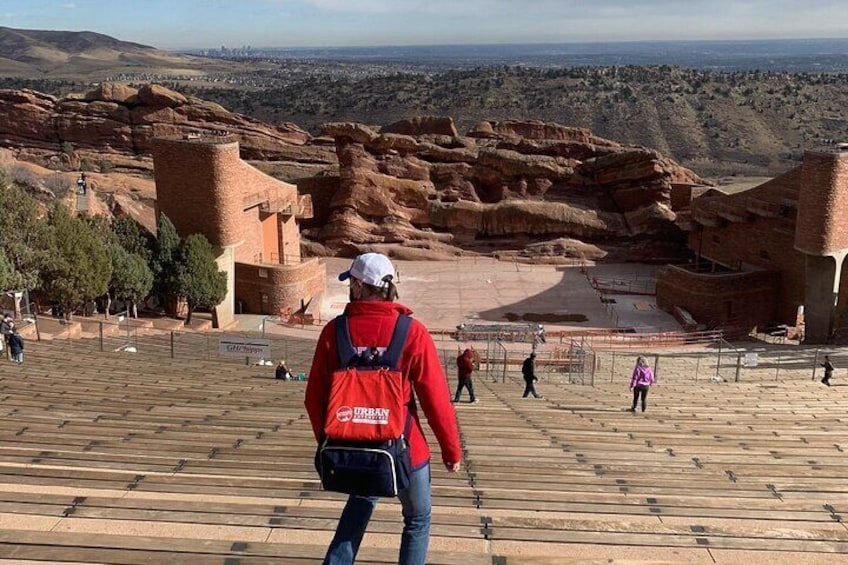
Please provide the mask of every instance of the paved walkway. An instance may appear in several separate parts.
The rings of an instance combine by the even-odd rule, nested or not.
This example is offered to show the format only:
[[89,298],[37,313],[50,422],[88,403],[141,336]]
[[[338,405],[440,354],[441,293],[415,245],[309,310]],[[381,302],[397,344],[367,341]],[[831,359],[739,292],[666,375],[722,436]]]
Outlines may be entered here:
[[[655,297],[615,295],[608,311],[583,273],[575,266],[537,265],[503,262],[489,258],[463,258],[453,261],[436,261],[428,262],[394,261],[399,273],[400,302],[413,309],[416,317],[432,330],[454,330],[459,323],[505,323],[512,319],[534,321],[536,316],[552,315],[562,317],[564,321],[545,321],[545,327],[552,329],[616,328],[615,316],[619,327],[651,328],[655,331],[680,330],[679,326],[672,316],[656,308]],[[328,276],[326,293],[320,308],[321,320],[330,319],[342,312],[348,301],[348,283],[337,281],[337,275],[349,267],[350,259],[328,258],[326,262]],[[630,279],[652,277],[656,270],[655,266],[626,264],[597,267],[604,277]],[[248,318],[253,327],[240,326],[245,330],[258,328],[254,318]],[[564,320],[584,317],[584,322]]]

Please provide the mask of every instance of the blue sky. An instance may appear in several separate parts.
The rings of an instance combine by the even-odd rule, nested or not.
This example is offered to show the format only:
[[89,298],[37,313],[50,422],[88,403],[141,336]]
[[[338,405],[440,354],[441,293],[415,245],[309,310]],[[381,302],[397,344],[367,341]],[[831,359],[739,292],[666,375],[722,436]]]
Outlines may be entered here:
[[88,30],[165,49],[226,46],[342,46],[510,43],[540,43],[674,39],[848,38],[848,2],[823,0],[583,0],[275,0],[0,0],[0,26],[25,29]]

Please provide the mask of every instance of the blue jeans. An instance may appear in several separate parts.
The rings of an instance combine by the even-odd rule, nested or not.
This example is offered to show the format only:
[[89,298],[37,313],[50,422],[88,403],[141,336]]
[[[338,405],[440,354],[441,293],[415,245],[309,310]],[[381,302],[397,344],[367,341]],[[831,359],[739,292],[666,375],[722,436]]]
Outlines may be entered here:
[[[431,499],[430,466],[427,464],[411,474],[409,488],[397,494],[401,503],[404,522],[398,565],[425,565],[429,541],[431,518]],[[327,565],[346,565],[353,564],[372,513],[378,501],[376,497],[350,496],[340,518],[335,535],[329,547],[323,563]]]

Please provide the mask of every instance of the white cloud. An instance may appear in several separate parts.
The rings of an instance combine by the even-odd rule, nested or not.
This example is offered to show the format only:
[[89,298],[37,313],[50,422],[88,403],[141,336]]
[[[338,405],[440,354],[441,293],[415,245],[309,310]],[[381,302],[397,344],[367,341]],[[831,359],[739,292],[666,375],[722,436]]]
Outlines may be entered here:
[[77,4],[71,3],[60,4],[60,8],[65,9],[75,9]]

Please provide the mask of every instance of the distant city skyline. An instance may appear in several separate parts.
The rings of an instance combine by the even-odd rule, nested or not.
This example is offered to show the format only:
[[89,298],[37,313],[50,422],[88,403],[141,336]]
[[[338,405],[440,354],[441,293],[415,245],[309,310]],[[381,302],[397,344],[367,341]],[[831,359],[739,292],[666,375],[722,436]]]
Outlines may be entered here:
[[572,0],[341,0],[151,0],[128,2],[97,0],[0,0],[0,26],[28,29],[95,32],[164,49],[236,48],[245,47],[319,47],[416,45],[535,43],[559,43],[605,41],[763,39],[774,38],[848,38],[848,6],[845,2],[785,0],[692,0],[685,2],[666,0],[599,0],[589,3]]

